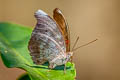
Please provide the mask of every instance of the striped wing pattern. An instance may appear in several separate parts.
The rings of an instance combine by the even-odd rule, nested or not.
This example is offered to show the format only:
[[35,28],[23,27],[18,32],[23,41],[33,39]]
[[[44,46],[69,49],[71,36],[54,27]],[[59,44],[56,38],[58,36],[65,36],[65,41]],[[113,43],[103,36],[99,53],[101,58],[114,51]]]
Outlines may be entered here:
[[35,28],[34,29],[32,33],[31,38],[28,45],[28,48],[30,52],[30,56],[31,55],[33,60],[35,64],[42,64],[47,61],[51,61],[57,56],[61,54],[62,55],[64,55],[66,51],[66,47],[64,38],[63,38],[62,34],[59,29],[58,26],[54,20],[44,12],[42,10],[38,10],[35,14],[36,20],[37,18],[37,23]]

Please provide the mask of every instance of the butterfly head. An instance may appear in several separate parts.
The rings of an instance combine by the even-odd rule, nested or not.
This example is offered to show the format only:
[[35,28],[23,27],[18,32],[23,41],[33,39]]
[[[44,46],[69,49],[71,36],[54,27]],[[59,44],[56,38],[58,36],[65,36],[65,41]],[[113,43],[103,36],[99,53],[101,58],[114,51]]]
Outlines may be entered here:
[[67,56],[71,57],[72,55],[73,57],[73,52],[67,52]]

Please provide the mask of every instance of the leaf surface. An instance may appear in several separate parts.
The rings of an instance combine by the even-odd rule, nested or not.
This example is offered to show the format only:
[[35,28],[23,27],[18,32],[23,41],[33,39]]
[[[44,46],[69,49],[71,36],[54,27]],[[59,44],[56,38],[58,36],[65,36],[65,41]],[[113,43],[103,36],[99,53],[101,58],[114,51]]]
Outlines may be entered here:
[[65,75],[64,72],[64,66],[59,66],[52,70],[49,70],[48,67],[48,63],[47,63],[43,65],[37,65],[33,64],[33,62],[29,53],[28,48],[28,42],[30,38],[32,32],[32,28],[26,26],[10,23],[5,22],[1,22],[0,25],[0,53],[2,54],[0,54],[4,64],[5,64],[6,67],[11,68],[15,67],[23,69],[26,71],[27,71],[28,74],[31,79],[32,80],[74,80],[74,79],[76,75],[76,73],[75,68],[73,63],[68,62],[67,65],[67,69]]

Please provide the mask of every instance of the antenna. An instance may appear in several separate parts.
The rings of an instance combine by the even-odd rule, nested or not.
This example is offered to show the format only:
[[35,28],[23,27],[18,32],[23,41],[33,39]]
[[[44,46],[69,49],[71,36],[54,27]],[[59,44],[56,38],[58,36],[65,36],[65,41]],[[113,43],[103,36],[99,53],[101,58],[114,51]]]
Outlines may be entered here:
[[92,41],[80,46],[72,50],[73,51],[74,51],[80,48],[90,44],[98,40],[99,39],[96,39]]
[[75,47],[79,39],[79,36],[78,36],[73,46],[72,50],[72,52]]

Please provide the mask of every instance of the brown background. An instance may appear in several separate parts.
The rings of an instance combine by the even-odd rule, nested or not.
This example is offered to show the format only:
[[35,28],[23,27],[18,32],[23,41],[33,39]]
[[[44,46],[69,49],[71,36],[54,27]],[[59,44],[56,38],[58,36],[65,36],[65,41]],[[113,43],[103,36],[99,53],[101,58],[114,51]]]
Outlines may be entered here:
[[[99,40],[96,42],[85,47],[81,48],[75,52],[74,59],[75,65],[76,63],[77,75],[77,80],[120,80],[120,35],[119,37],[120,31],[120,0],[0,0],[0,21],[8,21],[29,26],[33,26],[37,23],[33,15],[36,10],[41,9],[45,11],[51,16],[52,16],[52,12],[54,8],[58,7],[62,10],[69,24],[71,31],[71,44],[73,45],[74,42],[78,35],[79,37],[80,35],[80,39],[77,45],[78,46],[86,43],[94,39],[98,38]],[[23,73],[23,71],[19,69],[9,69],[4,66],[1,60],[0,61],[0,80],[15,80],[19,74]]]

